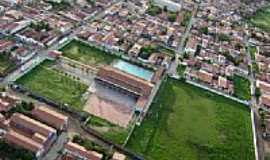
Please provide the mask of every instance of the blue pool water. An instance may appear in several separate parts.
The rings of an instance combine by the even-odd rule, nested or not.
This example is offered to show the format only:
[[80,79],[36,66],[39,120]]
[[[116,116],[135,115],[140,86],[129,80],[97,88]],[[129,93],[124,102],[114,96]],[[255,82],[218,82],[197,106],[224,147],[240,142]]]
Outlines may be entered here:
[[120,70],[128,73],[143,79],[150,81],[152,78],[154,73],[141,67],[134,65],[122,60],[120,60],[116,61],[113,65],[113,67],[114,67]]

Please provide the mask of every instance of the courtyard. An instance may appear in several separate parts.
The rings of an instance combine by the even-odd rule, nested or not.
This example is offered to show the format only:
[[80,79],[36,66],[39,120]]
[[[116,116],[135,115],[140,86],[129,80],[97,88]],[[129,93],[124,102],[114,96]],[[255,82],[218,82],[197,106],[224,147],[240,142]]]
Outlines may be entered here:
[[55,62],[47,60],[41,64],[25,75],[16,81],[16,83],[21,85],[35,93],[45,97],[49,99],[62,104],[66,104],[73,107],[77,110],[81,110],[85,102],[83,95],[87,90],[88,86],[80,82],[79,80],[72,76],[67,74],[60,70],[54,68]]
[[146,160],[169,160],[173,159],[182,160],[255,160],[254,152],[251,121],[249,108],[233,101],[227,99],[187,84],[184,82],[171,79],[167,79],[162,85],[159,92],[142,124],[136,128],[127,145],[128,148],[143,155]]
[[107,87],[103,86],[97,82],[95,82],[91,85],[90,89],[91,95],[90,95],[84,108],[84,112],[85,111],[91,114],[106,120],[112,123],[120,126],[126,128],[129,124],[132,119],[133,115],[133,109],[136,104],[136,99],[133,98]]

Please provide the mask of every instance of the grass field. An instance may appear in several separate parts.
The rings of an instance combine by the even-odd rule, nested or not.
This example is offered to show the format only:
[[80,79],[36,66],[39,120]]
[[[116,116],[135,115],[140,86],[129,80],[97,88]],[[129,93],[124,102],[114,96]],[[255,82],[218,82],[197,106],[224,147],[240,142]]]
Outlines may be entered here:
[[179,81],[168,79],[167,82],[164,82],[147,115],[141,126],[136,128],[127,146],[129,148],[143,155],[146,160],[232,160],[253,160],[254,158],[250,112],[248,108],[240,104],[200,89]]
[[266,31],[270,31],[270,6],[269,6],[258,10],[255,14],[255,15],[249,18],[249,22],[253,25]]
[[53,62],[49,61],[45,61],[40,65],[24,76],[17,81],[16,83],[20,84],[34,92],[57,102],[59,102],[63,104],[67,104],[71,106],[75,107],[75,109],[82,109],[84,102],[82,99],[82,94],[86,92],[88,86],[83,84],[76,80],[62,73],[58,70],[52,68],[53,64]]
[[234,95],[239,98],[245,100],[250,100],[251,98],[251,96],[250,83],[248,79],[235,75],[233,79],[234,83]]
[[7,58],[6,56],[0,55],[0,75],[3,75],[6,71],[15,67],[15,63],[14,63]]
[[108,53],[105,52],[99,49],[92,47],[85,43],[80,41],[74,40],[72,41],[61,49],[62,53],[63,51],[63,56],[67,57],[74,60],[81,62],[88,65],[109,64],[113,62],[117,57]]

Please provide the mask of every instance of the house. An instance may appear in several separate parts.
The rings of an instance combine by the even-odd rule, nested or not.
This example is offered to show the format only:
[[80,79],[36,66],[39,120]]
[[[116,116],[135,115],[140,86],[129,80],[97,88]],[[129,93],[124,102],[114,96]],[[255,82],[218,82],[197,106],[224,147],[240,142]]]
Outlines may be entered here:
[[118,152],[115,152],[113,155],[112,160],[125,160],[126,158],[126,156],[125,155]]
[[8,96],[5,92],[2,92],[0,95],[0,112],[6,112],[10,110],[11,108],[15,107],[18,101],[15,97]]
[[227,89],[228,87],[228,82],[227,78],[220,76],[218,78],[218,86],[223,89]]
[[270,108],[270,95],[267,95],[265,94],[261,96],[260,99],[260,105],[265,107]]
[[67,129],[68,125],[68,117],[53,110],[48,108],[48,107],[41,106],[39,107],[35,107],[35,108],[32,112],[33,116],[34,116],[41,121],[59,130],[63,130]]
[[260,88],[260,90],[261,92],[267,94],[265,93],[270,93],[270,83],[263,81],[257,80],[256,83],[256,87]]
[[203,70],[200,70],[198,73],[198,78],[202,81],[206,83],[211,84],[213,80],[213,74]]

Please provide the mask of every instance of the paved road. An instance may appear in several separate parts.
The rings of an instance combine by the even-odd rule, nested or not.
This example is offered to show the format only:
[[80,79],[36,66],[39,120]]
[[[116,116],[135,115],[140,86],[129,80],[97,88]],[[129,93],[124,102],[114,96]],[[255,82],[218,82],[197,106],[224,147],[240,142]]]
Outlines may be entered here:
[[55,160],[59,155],[60,157],[60,153],[62,149],[63,149],[65,144],[68,140],[68,134],[66,132],[62,132],[64,133],[61,133],[54,144],[53,145],[45,156],[46,157],[42,157],[41,160]]
[[250,88],[251,90],[251,95],[252,95],[250,103],[251,103],[250,105],[252,112],[251,110],[252,115],[253,113],[255,114],[251,117],[253,118],[252,123],[253,127],[254,137],[255,152],[256,160],[263,160],[264,158],[264,141],[262,137],[262,133],[260,127],[259,115],[258,110],[259,106],[257,103],[257,99],[255,94],[256,86],[256,80],[255,73],[253,67],[253,63],[252,54],[250,50],[249,36],[248,38],[247,34],[244,39],[245,41],[245,45],[247,49],[247,54],[250,67],[250,72],[249,77],[248,77],[251,84]]
[[192,13],[192,15],[188,25],[184,34],[177,49],[177,51],[175,55],[175,59],[170,66],[169,70],[168,71],[169,74],[172,75],[177,75],[177,68],[179,64],[179,59],[182,55],[184,52],[185,43],[190,33],[192,27],[195,21],[196,21],[195,16],[197,13],[198,7],[199,7],[196,3],[195,8],[195,9]]

